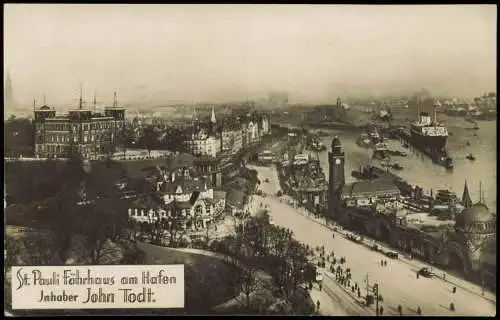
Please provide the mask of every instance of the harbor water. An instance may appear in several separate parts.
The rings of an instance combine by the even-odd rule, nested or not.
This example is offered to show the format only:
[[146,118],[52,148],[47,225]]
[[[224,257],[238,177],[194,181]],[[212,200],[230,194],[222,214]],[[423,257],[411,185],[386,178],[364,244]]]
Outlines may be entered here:
[[[462,118],[450,118],[445,119],[445,124],[452,133],[447,142],[447,149],[454,160],[454,168],[451,172],[439,165],[433,163],[431,159],[417,152],[413,152],[408,149],[404,149],[399,141],[389,141],[390,148],[395,147],[399,150],[403,150],[407,153],[407,157],[391,156],[391,162],[401,164],[403,170],[393,172],[413,185],[423,187],[425,193],[429,195],[432,188],[435,194],[438,189],[447,189],[454,192],[461,198],[465,179],[467,180],[470,195],[474,203],[479,201],[480,185],[481,181],[485,204],[489,207],[491,212],[496,212],[496,165],[497,161],[496,150],[496,121],[479,121],[479,130],[470,130],[471,125],[466,123]],[[346,156],[345,166],[346,184],[357,180],[350,175],[353,170],[359,170],[360,166],[371,164],[380,166],[381,162],[372,159],[372,149],[366,149],[356,144],[357,135],[349,132],[344,132],[337,130],[322,130],[332,135],[323,138],[323,143],[327,146],[329,152],[333,137],[337,135],[340,139]],[[328,179],[328,153],[323,151],[320,155],[321,164]],[[471,161],[466,158],[469,153],[474,155],[476,161]]]

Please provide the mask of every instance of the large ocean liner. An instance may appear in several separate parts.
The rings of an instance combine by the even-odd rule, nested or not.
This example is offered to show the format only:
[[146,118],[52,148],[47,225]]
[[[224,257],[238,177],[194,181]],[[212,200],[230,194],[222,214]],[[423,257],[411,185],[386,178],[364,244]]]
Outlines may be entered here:
[[437,122],[435,107],[440,105],[439,101],[435,101],[433,115],[434,115],[433,120],[428,112],[420,112],[420,104],[419,107],[419,119],[411,124],[410,137],[410,143],[417,149],[431,157],[434,162],[444,166],[449,169],[453,168],[453,161],[448,155],[446,149],[446,144],[448,137],[448,131],[446,127]]

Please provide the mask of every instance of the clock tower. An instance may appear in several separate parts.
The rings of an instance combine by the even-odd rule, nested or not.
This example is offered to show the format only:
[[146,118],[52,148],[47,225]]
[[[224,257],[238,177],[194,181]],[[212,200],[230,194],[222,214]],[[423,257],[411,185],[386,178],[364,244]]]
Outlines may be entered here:
[[329,165],[329,176],[328,199],[328,206],[329,214],[335,217],[338,215],[338,211],[340,207],[341,201],[341,195],[342,189],[345,183],[344,164],[345,159],[345,155],[339,139],[336,135],[332,142],[331,148],[331,152],[328,153]]

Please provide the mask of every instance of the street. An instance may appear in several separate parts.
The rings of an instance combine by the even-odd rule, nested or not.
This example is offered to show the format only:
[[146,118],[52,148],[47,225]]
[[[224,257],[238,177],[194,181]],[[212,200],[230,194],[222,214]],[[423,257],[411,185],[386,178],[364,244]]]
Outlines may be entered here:
[[[419,306],[423,315],[448,316],[494,316],[496,312],[495,304],[472,292],[460,289],[453,295],[452,290],[453,285],[437,279],[421,277],[417,280],[416,273],[418,269],[398,260],[392,260],[379,253],[346,239],[341,234],[337,234],[334,240],[332,236],[332,231],[300,213],[293,207],[281,201],[275,196],[279,188],[279,184],[276,169],[269,167],[251,167],[259,172],[259,180],[269,179],[268,183],[262,182],[260,187],[268,196],[261,201],[270,206],[269,214],[276,224],[292,230],[296,239],[312,247],[324,246],[327,253],[333,251],[336,257],[346,257],[345,267],[352,268],[352,280],[360,286],[364,296],[366,289],[365,279],[367,275],[370,285],[375,283],[379,284],[379,292],[383,297],[383,301],[379,304],[384,307],[384,315],[397,315],[397,306],[402,305],[403,315],[417,315],[416,311]],[[383,267],[379,264],[382,259],[387,260],[387,266]],[[455,306],[455,311],[450,311],[449,306],[453,302]],[[330,287],[330,283],[326,284]]]

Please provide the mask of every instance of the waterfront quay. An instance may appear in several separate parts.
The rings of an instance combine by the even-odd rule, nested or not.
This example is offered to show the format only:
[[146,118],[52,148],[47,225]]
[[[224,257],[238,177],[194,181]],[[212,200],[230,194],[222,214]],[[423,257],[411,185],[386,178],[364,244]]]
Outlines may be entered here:
[[[335,137],[332,143],[332,152],[328,152],[328,189],[324,203],[308,206],[290,186],[295,184],[294,176],[278,165],[277,167],[281,185],[286,194],[293,197],[295,206],[304,207],[316,214],[321,213],[329,219],[356,233],[381,241],[406,256],[425,261],[458,274],[464,278],[495,290],[496,276],[494,269],[496,263],[490,254],[495,252],[496,244],[492,242],[496,232],[496,215],[492,214],[481,197],[473,204],[466,183],[461,199],[448,190],[438,189],[435,193],[430,189],[430,195],[424,194],[423,188],[411,184],[390,171],[374,166],[368,166],[372,176],[359,179],[351,179],[348,184],[344,175],[345,156],[339,139]],[[328,209],[321,212],[315,208],[319,206]]]
[[[288,203],[286,196],[279,197],[274,196],[281,188],[277,170],[273,167],[256,167],[260,180],[269,179],[269,183],[265,183],[261,187],[269,196],[262,199],[263,205],[269,205],[269,213],[277,225],[291,229],[299,240],[313,248],[317,246],[325,248],[325,252],[334,252],[336,258],[345,257],[346,262],[341,268],[352,268],[352,274],[351,283],[357,283],[361,290],[362,298],[367,294],[367,288],[372,288],[373,284],[378,284],[380,293],[383,297],[383,301],[379,301],[379,306],[383,306],[385,315],[398,315],[397,306],[401,304],[403,316],[417,315],[417,308],[420,307],[423,315],[452,316],[492,316],[496,312],[495,302],[497,297],[487,292],[482,296],[480,287],[474,284],[455,277],[447,271],[442,271],[446,276],[446,281],[441,278],[442,274],[433,278],[416,277],[416,272],[423,266],[431,267],[438,274],[437,267],[416,259],[410,260],[406,258],[390,259],[381,251],[372,250],[368,245],[354,242],[343,236],[345,231],[340,224],[328,218],[328,227],[325,223],[325,218],[316,218],[296,202]],[[323,275],[322,288],[331,296],[332,302],[337,303],[337,297],[342,297],[341,304],[352,311],[348,314],[359,314],[375,315],[374,306],[360,306],[356,298],[350,295],[345,288],[335,281],[335,274],[331,273],[327,264],[326,268],[319,268]],[[387,260],[387,267],[380,267],[380,260]],[[450,311],[449,306],[452,301],[456,307],[455,311]],[[454,295],[452,291],[453,286],[457,286],[458,290]],[[376,241],[382,246],[383,242]]]

